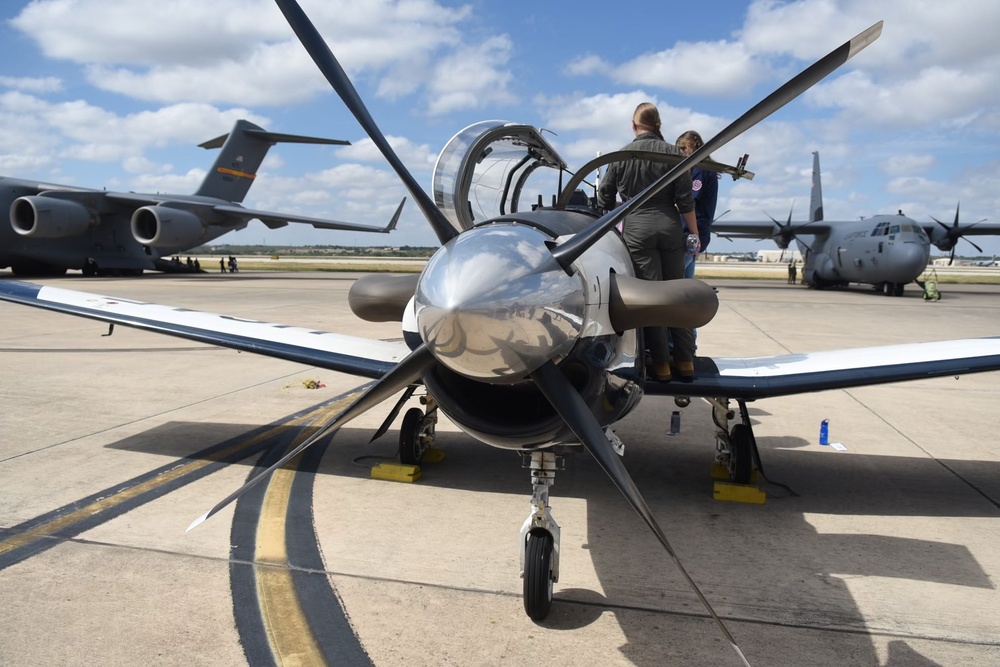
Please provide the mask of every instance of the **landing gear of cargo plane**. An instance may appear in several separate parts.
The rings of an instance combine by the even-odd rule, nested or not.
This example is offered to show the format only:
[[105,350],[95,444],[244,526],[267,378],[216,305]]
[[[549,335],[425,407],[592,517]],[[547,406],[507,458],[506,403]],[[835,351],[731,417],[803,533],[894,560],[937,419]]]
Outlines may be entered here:
[[900,297],[904,295],[905,283],[898,283],[884,282],[875,286],[875,290],[880,292],[886,296],[893,296]]
[[731,481],[737,484],[748,484],[752,481],[755,464],[759,469],[759,457],[748,412],[744,401],[738,401],[741,421],[729,428],[729,423],[736,416],[729,404],[729,399],[721,398],[708,398],[708,402],[713,406],[713,421],[718,429],[716,433],[716,462],[726,466]]
[[399,456],[401,464],[410,465],[416,465],[421,462],[425,453],[434,445],[438,406],[431,396],[425,396],[420,398],[421,403],[427,406],[426,411],[415,407],[407,410],[402,419],[399,436]]
[[551,451],[539,450],[524,455],[524,467],[530,468],[533,491],[531,501],[532,513],[523,523],[520,533],[521,557],[521,576],[523,580],[523,601],[525,612],[536,623],[546,618],[551,608],[554,584],[559,579],[559,558],[560,528],[552,517],[548,499],[550,486],[554,484],[555,472],[563,466],[562,457]]

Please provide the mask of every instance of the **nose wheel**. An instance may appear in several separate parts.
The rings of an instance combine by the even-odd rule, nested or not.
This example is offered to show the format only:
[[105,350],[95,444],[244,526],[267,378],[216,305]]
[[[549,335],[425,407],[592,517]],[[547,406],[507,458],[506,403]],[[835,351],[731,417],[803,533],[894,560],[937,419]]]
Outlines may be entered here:
[[551,607],[553,591],[552,563],[554,548],[552,534],[540,529],[529,532],[526,542],[523,581],[523,601],[526,614],[534,621],[540,621],[547,617]]
[[559,569],[559,546],[560,528],[552,517],[548,499],[548,489],[554,482],[555,473],[562,463],[561,457],[546,451],[536,451],[525,455],[526,467],[530,467],[533,490],[531,505],[533,511],[521,527],[521,574],[523,581],[523,603],[526,614],[535,622],[544,620],[549,614],[553,597],[553,584],[558,581]]

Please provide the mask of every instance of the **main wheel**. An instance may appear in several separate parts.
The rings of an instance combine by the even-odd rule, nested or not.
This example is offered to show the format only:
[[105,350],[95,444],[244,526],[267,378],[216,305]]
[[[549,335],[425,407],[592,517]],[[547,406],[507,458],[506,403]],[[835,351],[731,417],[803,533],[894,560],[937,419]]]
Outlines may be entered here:
[[551,534],[544,530],[534,530],[528,534],[525,549],[525,556],[523,586],[523,599],[525,612],[533,621],[540,621],[546,618],[550,611],[553,591],[552,568],[553,539]]
[[399,441],[400,463],[408,465],[416,465],[421,462],[424,451],[421,441],[421,426],[424,416],[423,410],[416,408],[410,408],[404,415],[400,430]]
[[730,445],[728,469],[731,480],[739,484],[749,484],[752,476],[752,435],[749,427],[742,423],[738,423],[732,428],[730,436]]

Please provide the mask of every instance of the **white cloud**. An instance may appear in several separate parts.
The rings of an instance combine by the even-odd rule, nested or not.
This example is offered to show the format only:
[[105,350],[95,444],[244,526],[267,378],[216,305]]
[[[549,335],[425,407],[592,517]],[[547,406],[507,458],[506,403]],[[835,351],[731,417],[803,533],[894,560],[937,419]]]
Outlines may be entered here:
[[[224,104],[283,105],[310,99],[330,88],[271,1],[259,0],[175,1],[129,0],[35,0],[10,23],[33,39],[47,56],[83,65],[87,80],[96,87],[138,99],[166,103],[189,101]],[[429,0],[373,0],[362,3],[341,0],[303,3],[324,40],[336,47],[337,57],[352,76],[363,79],[375,75],[377,95],[390,99],[426,88],[431,114],[476,107],[509,99],[510,74],[502,68],[510,53],[510,39],[502,35],[477,43],[464,44],[459,24],[471,15],[470,7],[451,8]]]
[[879,166],[883,172],[889,175],[899,175],[913,173],[924,172],[933,166],[936,162],[936,158],[932,155],[921,155],[909,154],[907,155],[900,155],[891,157],[881,162]]
[[671,49],[642,55],[614,68],[611,76],[618,82],[630,85],[650,86],[695,95],[722,96],[741,96],[752,90],[753,86],[769,75],[767,64],[754,57],[742,43],[723,41],[694,43],[680,42]]
[[968,114],[965,124],[984,111],[984,105],[995,106],[995,91],[1000,82],[1000,75],[984,72],[970,72],[934,67],[921,71],[909,79],[893,82],[880,82],[861,72],[853,72],[814,88],[808,95],[808,101],[818,106],[843,109],[851,114],[853,120],[876,126],[910,127],[956,119]]
[[613,66],[599,56],[590,54],[579,57],[573,60],[565,66],[563,70],[566,75],[573,76],[591,76],[596,74],[609,75],[613,70]]
[[[406,137],[392,136],[386,136],[386,139],[403,164],[412,170],[430,169],[435,161],[437,154],[428,144],[416,144]],[[354,142],[349,146],[340,147],[335,150],[336,158],[351,161],[374,162],[384,163],[385,159],[372,140],[367,137]]]
[[436,62],[434,66],[434,73],[429,84],[429,101],[428,110],[432,116],[464,109],[481,109],[485,107],[509,104],[515,100],[509,88],[512,77],[511,72],[503,68],[509,59],[512,51],[512,41],[506,36],[496,36],[477,44],[460,49]]
[[62,82],[59,78],[53,77],[41,77],[39,78],[0,76],[0,86],[35,93],[57,92],[62,89]]

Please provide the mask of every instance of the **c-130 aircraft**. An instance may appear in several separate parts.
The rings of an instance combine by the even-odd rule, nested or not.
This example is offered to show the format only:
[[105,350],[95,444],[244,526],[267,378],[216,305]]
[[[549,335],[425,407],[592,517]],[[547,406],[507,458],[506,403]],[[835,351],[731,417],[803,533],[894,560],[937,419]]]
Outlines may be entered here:
[[[887,296],[902,296],[906,285],[917,280],[926,270],[929,261],[931,244],[950,252],[953,261],[956,245],[961,238],[972,235],[1000,235],[1000,224],[979,222],[960,226],[958,207],[952,226],[932,218],[935,223],[920,223],[902,214],[882,214],[854,221],[824,221],[819,153],[814,151],[809,217],[806,223],[792,223],[790,214],[787,222],[783,224],[774,219],[762,222],[716,220],[712,225],[712,231],[726,238],[773,239],[780,249],[786,249],[794,239],[804,259],[803,278],[805,283],[814,288],[842,287],[852,283],[868,284]],[[964,239],[982,252],[981,248],[971,241]]]
[[64,274],[68,269],[81,269],[85,275],[140,275],[144,270],[187,271],[186,267],[163,259],[213,240],[230,231],[245,228],[251,219],[258,219],[273,230],[294,221],[322,229],[385,233],[394,230],[403,206],[402,202],[386,227],[379,227],[245,208],[239,204],[245,198],[270,147],[278,143],[298,143],[348,145],[347,141],[269,132],[246,120],[237,120],[230,132],[200,144],[204,148],[222,148],[219,155],[194,195],[145,194],[101,191],[0,176],[0,211],[9,212],[9,224],[0,224],[0,268],[10,267],[16,276],[51,276]]
[[[543,166],[565,171],[565,163],[534,127],[497,121],[476,124],[458,133],[438,158],[430,197],[418,185],[389,144],[326,43],[294,0],[275,0],[301,42],[409,191],[442,244],[419,276],[373,275],[356,281],[349,298],[353,312],[366,320],[402,322],[403,341],[382,341],[192,311],[14,281],[0,282],[0,299],[307,364],[376,380],[337,417],[193,522],[189,530],[221,510],[287,462],[376,405],[402,393],[379,432],[385,430],[415,389],[425,389],[427,412],[413,407],[404,418],[400,441],[409,458],[418,460],[433,438],[438,409],[466,433],[488,445],[521,452],[532,478],[531,512],[519,534],[525,612],[536,622],[548,616],[559,575],[560,528],[553,518],[548,497],[563,454],[584,450],[590,453],[663,546],[744,665],[750,664],[727,628],[683,566],[620,458],[625,450],[609,428],[635,408],[645,392],[704,397],[714,405],[718,444],[736,480],[748,474],[756,449],[746,402],[767,397],[954,374],[1000,370],[1000,337],[743,359],[699,358],[692,383],[647,383],[642,336],[643,326],[704,327],[719,308],[713,288],[698,280],[650,282],[635,278],[628,251],[614,226],[692,165],[778,110],[878,38],[881,22],[848,41],[786,83],[622,206],[604,215],[586,205],[564,205],[574,194],[568,186],[553,206],[519,206],[527,177]],[[491,198],[498,211],[480,218]],[[739,418],[730,407],[730,399],[739,403]]]

